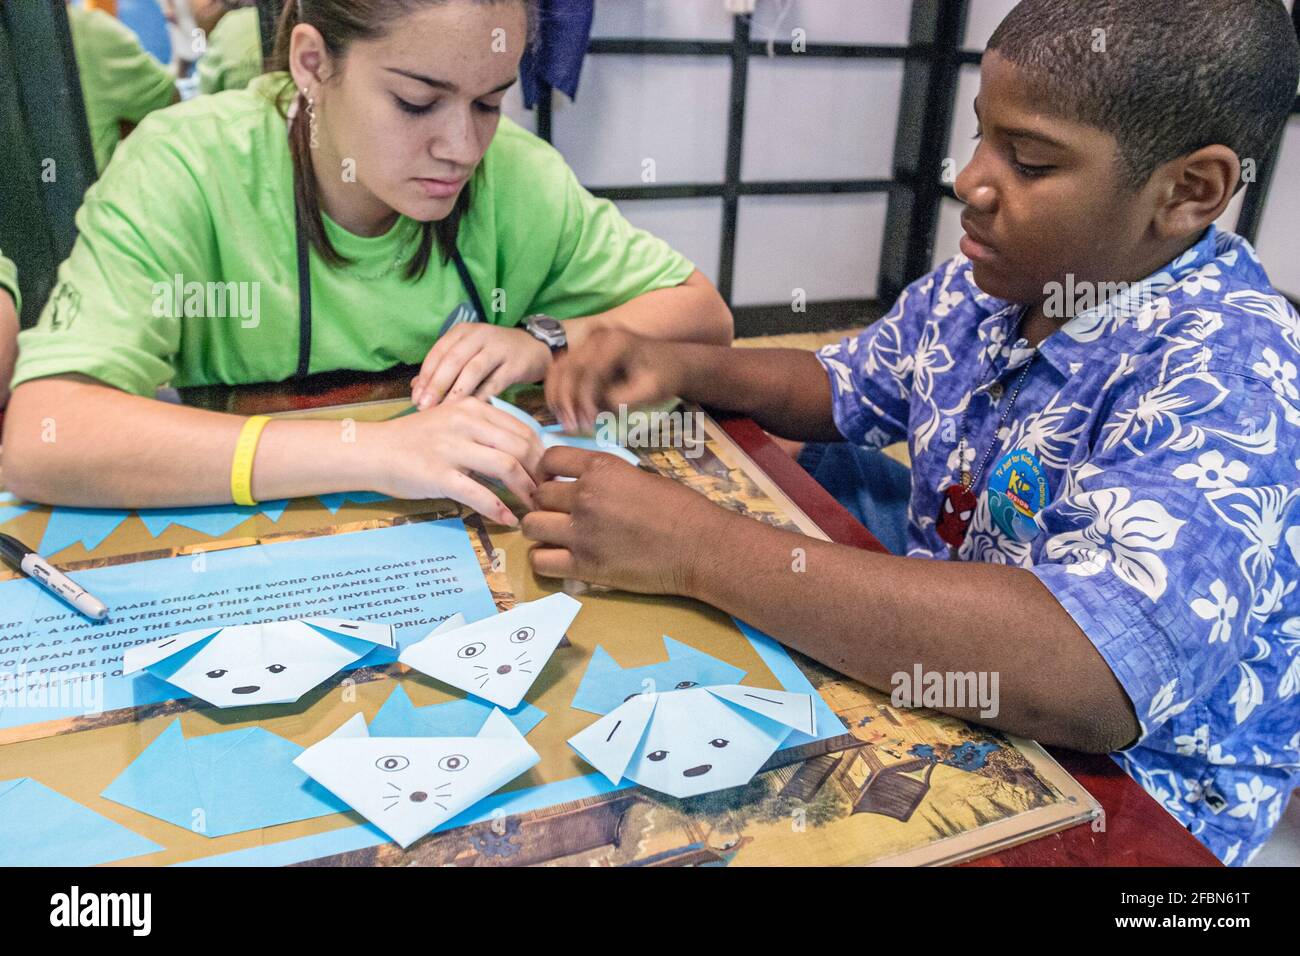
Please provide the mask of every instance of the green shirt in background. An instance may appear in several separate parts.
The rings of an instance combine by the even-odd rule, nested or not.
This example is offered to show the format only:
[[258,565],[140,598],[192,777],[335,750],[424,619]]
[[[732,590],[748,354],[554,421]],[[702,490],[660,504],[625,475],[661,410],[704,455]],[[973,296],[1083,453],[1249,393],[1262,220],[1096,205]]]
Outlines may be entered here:
[[262,55],[257,9],[253,7],[234,9],[222,16],[207,38],[207,50],[198,61],[197,69],[200,93],[209,94],[232,89],[242,89],[262,72]]
[[108,13],[70,5],[67,10],[76,63],[79,71],[87,121],[97,169],[103,172],[121,138],[121,122],[138,123],[148,114],[171,103],[175,96],[175,79],[165,67],[144,50],[133,32]]
[[21,296],[18,283],[16,267],[13,262],[6,258],[0,252],[0,289],[8,290],[14,300],[16,312],[21,313]]
[[[286,74],[269,74],[242,90],[201,97],[150,115],[125,142],[102,179],[91,187],[76,218],[79,237],[37,325],[22,334],[14,384],[44,376],[78,372],[138,395],[153,395],[159,387],[280,381],[292,376],[297,368],[299,323],[291,163],[285,122],[272,100],[289,82]],[[590,196],[554,148],[504,118],[471,184],[472,206],[460,225],[459,248],[492,323],[511,326],[537,311],[565,319],[602,312],[652,290],[680,285],[695,267],[661,240],[630,225],[611,202]],[[422,362],[448,318],[471,308],[454,266],[435,256],[419,281],[405,280],[402,267],[416,243],[419,224],[402,216],[386,235],[370,238],[356,237],[326,219],[326,229],[351,265],[334,270],[312,252],[312,372],[339,369],[369,371]]]

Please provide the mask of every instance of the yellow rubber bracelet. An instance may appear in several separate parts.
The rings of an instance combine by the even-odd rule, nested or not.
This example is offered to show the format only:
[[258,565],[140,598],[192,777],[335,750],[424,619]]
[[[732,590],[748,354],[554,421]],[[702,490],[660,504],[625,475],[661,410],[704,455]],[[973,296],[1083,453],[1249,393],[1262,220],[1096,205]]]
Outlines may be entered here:
[[244,424],[237,442],[232,462],[230,483],[232,498],[235,504],[243,506],[253,506],[257,504],[251,494],[252,471],[256,450],[262,430],[271,420],[266,416],[251,416]]

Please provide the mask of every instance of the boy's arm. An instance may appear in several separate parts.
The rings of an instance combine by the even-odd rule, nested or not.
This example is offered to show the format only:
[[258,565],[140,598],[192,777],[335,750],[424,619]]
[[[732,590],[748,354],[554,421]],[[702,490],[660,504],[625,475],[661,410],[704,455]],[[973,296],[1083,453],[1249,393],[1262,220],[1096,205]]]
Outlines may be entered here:
[[838,671],[878,689],[892,692],[896,673],[911,677],[918,664],[923,672],[985,674],[997,709],[940,707],[943,711],[1048,743],[1091,752],[1109,752],[1131,744],[1140,730],[1128,697],[1097,650],[1053,596],[1029,571],[1008,566],[919,560],[870,553],[781,531],[725,510],[673,481],[646,474],[604,455],[557,447],[543,457],[544,472],[578,479],[543,483],[536,497],[541,510],[524,517],[523,533],[540,544],[531,557],[540,575],[579,579],[641,592],[686,594],[733,614]]
[[600,410],[657,402],[675,396],[714,408],[749,415],[763,428],[788,439],[838,441],[843,438],[836,427],[832,410],[832,397],[827,374],[813,353],[794,349],[751,349],[677,342],[652,342],[626,332],[602,330],[589,336],[585,342],[556,363],[546,381],[546,398],[561,422],[572,431],[589,431]]

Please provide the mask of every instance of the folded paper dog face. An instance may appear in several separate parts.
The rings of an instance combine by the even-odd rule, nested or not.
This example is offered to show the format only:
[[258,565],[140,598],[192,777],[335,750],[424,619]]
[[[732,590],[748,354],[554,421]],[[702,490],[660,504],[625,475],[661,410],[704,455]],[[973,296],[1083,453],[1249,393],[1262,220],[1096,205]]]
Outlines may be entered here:
[[506,716],[495,708],[475,737],[371,737],[362,714],[356,715],[326,738],[305,751],[293,761],[296,766],[372,822],[403,848],[489,795],[537,763],[541,759]]
[[124,656],[124,674],[144,670],[218,707],[293,702],[344,667],[360,659],[378,646],[396,648],[391,626],[329,618],[306,618],[299,620],[200,629],[173,635],[148,645],[129,649]]
[[509,710],[519,705],[581,608],[578,601],[561,592],[535,601],[523,603],[508,611],[466,625],[459,616],[446,621],[421,641],[407,647],[399,656],[400,661],[428,675]]
[[736,685],[721,685],[634,696],[567,741],[583,758],[615,784],[624,777],[656,791],[682,798],[743,785],[749,781],[794,729],[815,736],[814,701],[810,695]]

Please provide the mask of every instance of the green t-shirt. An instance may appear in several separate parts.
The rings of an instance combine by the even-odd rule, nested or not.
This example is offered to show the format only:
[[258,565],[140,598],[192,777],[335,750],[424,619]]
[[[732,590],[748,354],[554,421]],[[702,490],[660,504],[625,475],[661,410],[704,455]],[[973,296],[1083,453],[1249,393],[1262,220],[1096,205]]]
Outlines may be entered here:
[[262,54],[257,9],[253,7],[234,9],[223,16],[208,36],[206,52],[198,60],[197,69],[200,93],[209,94],[234,89],[242,89],[262,72]]
[[[37,325],[23,333],[14,384],[44,376],[78,372],[139,395],[152,395],[158,387],[282,381],[297,368],[299,322],[291,163],[285,122],[271,100],[288,78],[270,73],[242,90],[206,96],[151,114],[120,148],[118,158],[87,194],[76,219],[79,236]],[[473,181],[472,207],[460,224],[458,246],[492,323],[512,326],[538,311],[563,319],[603,312],[648,291],[680,285],[695,267],[661,240],[630,225],[611,202],[592,198],[553,148],[504,117]],[[387,234],[369,239],[350,234],[326,218],[326,227],[340,252],[356,261],[340,269],[331,268],[312,251],[313,334],[310,370],[384,370],[400,363],[420,364],[448,318],[470,307],[454,265],[435,255],[421,280],[408,281],[394,263],[417,243],[418,224],[402,216]],[[182,317],[191,301],[205,317]]]
[[168,105],[175,96],[175,79],[165,67],[143,49],[135,34],[111,15],[101,11],[69,6],[68,13],[75,58],[79,72],[88,126],[97,169],[103,172],[121,138],[120,127],[121,122],[138,123],[150,112]]
[[6,258],[0,252],[0,289],[8,290],[14,300],[16,312],[21,313],[21,297],[18,284],[16,267],[12,261]]

